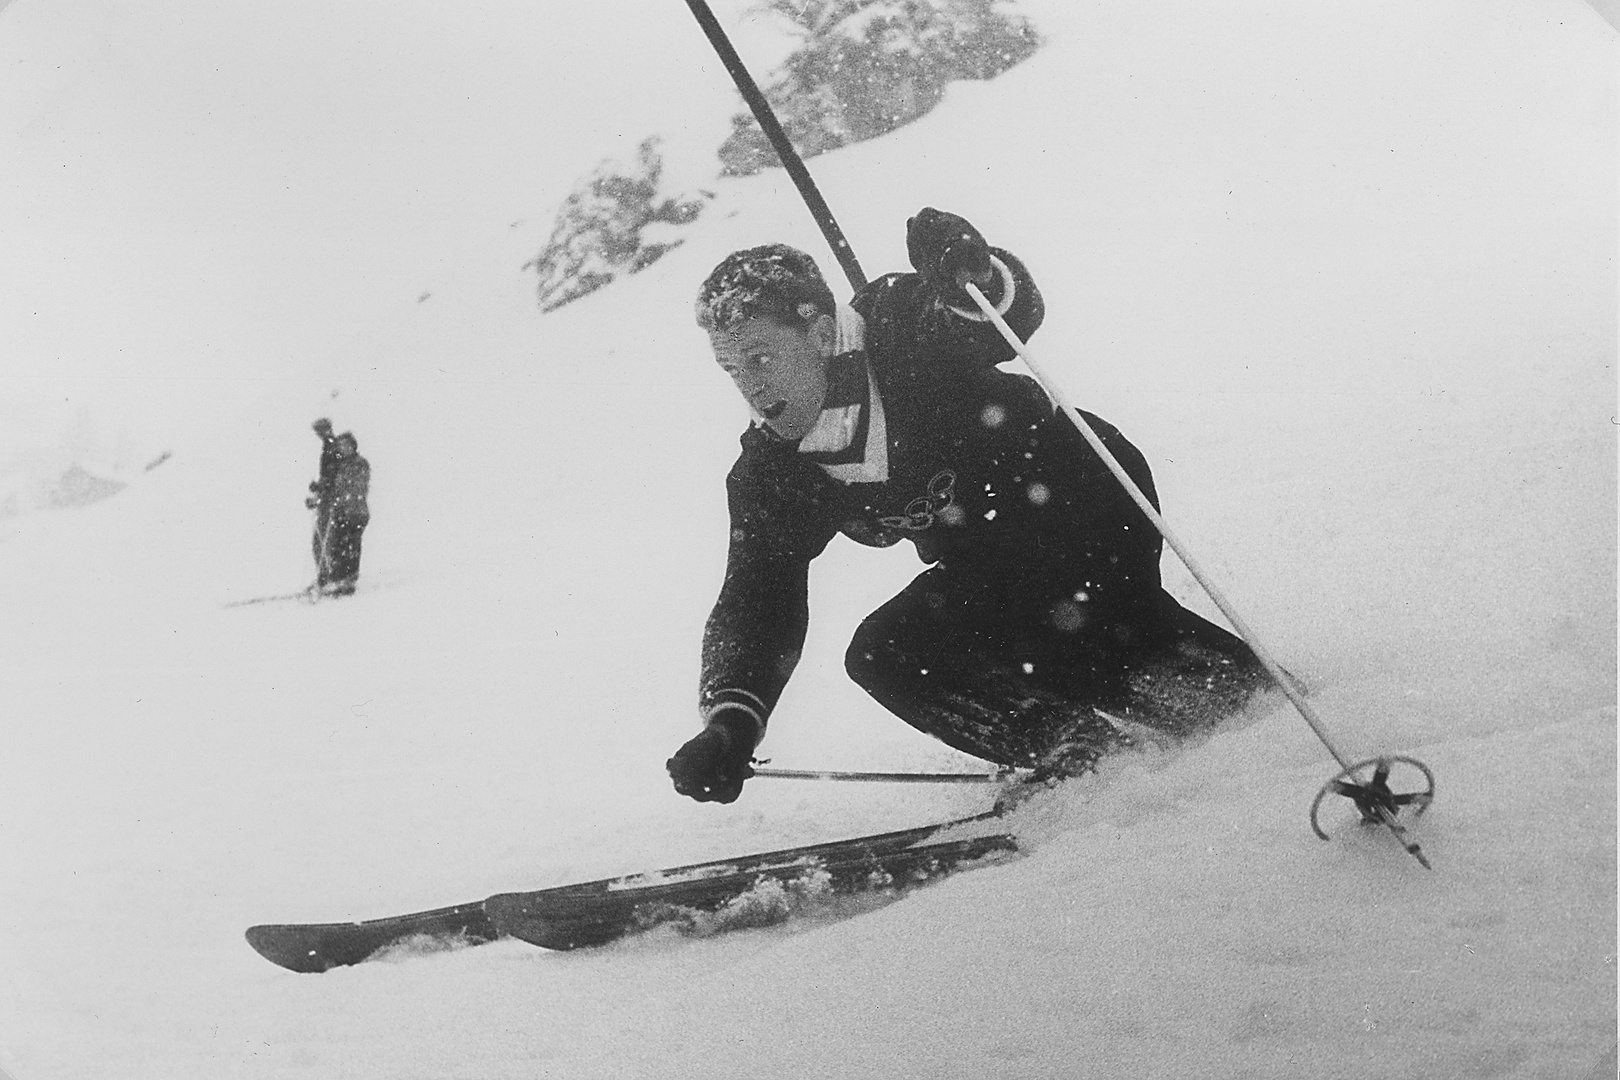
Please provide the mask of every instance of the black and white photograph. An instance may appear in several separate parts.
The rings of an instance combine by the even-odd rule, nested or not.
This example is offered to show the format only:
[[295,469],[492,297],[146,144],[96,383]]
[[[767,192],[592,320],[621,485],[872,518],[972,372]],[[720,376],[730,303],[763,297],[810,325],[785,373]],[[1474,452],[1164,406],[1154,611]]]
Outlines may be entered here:
[[0,0],[0,1080],[643,1080],[983,1078],[1030,1080],[1603,1080],[1617,1075],[1616,652],[1620,300],[1620,3],[1615,0],[1168,0],[471,0],[463,5],[357,0]]

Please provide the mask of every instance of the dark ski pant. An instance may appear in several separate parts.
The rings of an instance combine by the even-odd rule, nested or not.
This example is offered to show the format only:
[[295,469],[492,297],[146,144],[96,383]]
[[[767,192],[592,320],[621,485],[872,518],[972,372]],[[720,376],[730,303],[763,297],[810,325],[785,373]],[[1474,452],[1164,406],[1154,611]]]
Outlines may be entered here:
[[1181,738],[1208,729],[1237,710],[1270,680],[1248,646],[1235,636],[1187,610],[1155,585],[1132,613],[1130,633],[1120,633],[1120,623],[1078,629],[1057,605],[1011,605],[997,600],[1004,592],[981,582],[956,581],[943,566],[928,570],[861,623],[846,654],[849,675],[883,706],[913,726],[959,750],[998,764],[1082,771],[1123,741],[1120,728],[1098,712]]
[[315,532],[314,547],[317,569],[317,586],[318,590],[352,594],[358,577],[362,547],[362,537],[367,521],[334,516]]

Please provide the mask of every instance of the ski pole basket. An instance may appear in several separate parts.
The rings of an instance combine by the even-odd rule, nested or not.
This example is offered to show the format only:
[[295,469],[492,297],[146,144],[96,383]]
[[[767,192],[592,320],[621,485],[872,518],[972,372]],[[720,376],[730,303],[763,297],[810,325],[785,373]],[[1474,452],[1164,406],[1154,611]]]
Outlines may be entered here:
[[[1425,812],[1435,797],[1434,775],[1427,766],[1414,758],[1398,755],[1387,755],[1368,759],[1346,767],[1319,790],[1310,813],[1312,830],[1324,841],[1331,839],[1320,823],[1320,810],[1328,795],[1335,794],[1350,799],[1360,814],[1360,823],[1367,825],[1385,825],[1411,854],[1426,868],[1430,865],[1417,844],[1407,838],[1406,827],[1399,819],[1403,808],[1411,808],[1414,820]],[[1417,790],[1398,792],[1390,785],[1389,777],[1397,764],[1421,775],[1423,786]],[[1371,774],[1362,779],[1365,770]]]

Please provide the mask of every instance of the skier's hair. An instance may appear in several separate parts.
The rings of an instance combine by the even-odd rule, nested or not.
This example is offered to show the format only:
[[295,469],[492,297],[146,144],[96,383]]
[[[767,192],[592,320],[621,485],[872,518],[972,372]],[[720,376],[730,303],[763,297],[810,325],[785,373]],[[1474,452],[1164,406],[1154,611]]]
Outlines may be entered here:
[[805,327],[819,315],[834,313],[836,303],[813,257],[779,242],[733,252],[712,271],[699,290],[695,307],[698,325],[708,332],[730,331],[749,319],[767,318],[787,327]]

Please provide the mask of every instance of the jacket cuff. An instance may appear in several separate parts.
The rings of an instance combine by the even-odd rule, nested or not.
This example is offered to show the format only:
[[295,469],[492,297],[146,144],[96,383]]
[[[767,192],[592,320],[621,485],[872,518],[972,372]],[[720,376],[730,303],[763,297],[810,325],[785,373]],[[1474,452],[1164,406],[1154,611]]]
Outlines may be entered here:
[[713,722],[723,713],[729,726],[737,723],[745,717],[752,724],[754,733],[752,746],[757,746],[764,736],[769,709],[761,698],[751,692],[737,688],[727,688],[707,693],[699,711],[706,724]]
[[[1005,316],[1012,307],[1017,290],[1014,275],[1009,266],[992,252],[989,257],[993,268],[999,281],[999,298],[994,295],[997,291],[993,286],[985,290],[986,297],[992,304],[998,314]],[[963,318],[978,322],[988,322],[987,317],[975,306],[970,310],[948,303],[944,305],[953,313]]]

